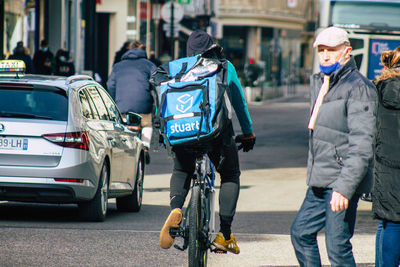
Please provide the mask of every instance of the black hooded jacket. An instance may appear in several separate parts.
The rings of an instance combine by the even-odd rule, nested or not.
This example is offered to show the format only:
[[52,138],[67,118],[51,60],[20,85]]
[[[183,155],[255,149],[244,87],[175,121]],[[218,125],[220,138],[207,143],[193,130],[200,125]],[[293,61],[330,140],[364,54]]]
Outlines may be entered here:
[[377,114],[377,132],[375,148],[374,177],[373,202],[373,212],[377,218],[383,219],[396,222],[400,222],[400,71],[392,71],[389,78],[377,83],[379,99]]

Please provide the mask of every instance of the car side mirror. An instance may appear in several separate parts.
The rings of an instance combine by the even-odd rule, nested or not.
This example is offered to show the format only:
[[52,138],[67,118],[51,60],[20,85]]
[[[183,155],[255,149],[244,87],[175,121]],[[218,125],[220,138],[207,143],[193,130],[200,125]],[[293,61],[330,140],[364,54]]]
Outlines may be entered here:
[[142,118],[143,117],[138,114],[133,112],[128,112],[126,115],[126,122],[128,126],[140,126]]

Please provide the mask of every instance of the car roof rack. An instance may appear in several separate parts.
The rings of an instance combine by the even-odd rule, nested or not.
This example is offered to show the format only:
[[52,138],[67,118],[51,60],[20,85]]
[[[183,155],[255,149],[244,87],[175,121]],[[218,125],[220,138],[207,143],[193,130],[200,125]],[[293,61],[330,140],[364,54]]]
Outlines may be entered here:
[[74,82],[82,80],[88,80],[93,81],[95,80],[91,77],[87,75],[75,75],[68,77],[66,80],[65,84],[68,85]]

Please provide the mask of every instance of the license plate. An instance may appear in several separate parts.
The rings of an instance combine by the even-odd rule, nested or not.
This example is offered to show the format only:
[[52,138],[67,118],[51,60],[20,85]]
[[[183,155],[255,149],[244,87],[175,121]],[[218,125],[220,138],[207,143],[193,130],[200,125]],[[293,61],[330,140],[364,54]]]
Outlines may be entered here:
[[4,137],[0,137],[0,149],[7,150],[27,150],[28,148],[28,139],[24,138],[20,138]]

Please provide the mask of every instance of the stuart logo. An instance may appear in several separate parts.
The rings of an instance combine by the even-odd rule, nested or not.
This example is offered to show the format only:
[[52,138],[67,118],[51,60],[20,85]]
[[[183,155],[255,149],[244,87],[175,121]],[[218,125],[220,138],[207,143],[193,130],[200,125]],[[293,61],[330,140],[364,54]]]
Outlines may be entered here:
[[200,127],[200,125],[199,121],[195,121],[197,122],[184,123],[178,124],[180,123],[175,123],[170,126],[170,134],[179,133],[189,132],[198,131]]
[[193,96],[192,96],[188,94],[185,94],[181,96],[176,100],[179,102],[176,106],[176,110],[182,113],[184,113],[190,109],[192,107],[193,103]]

